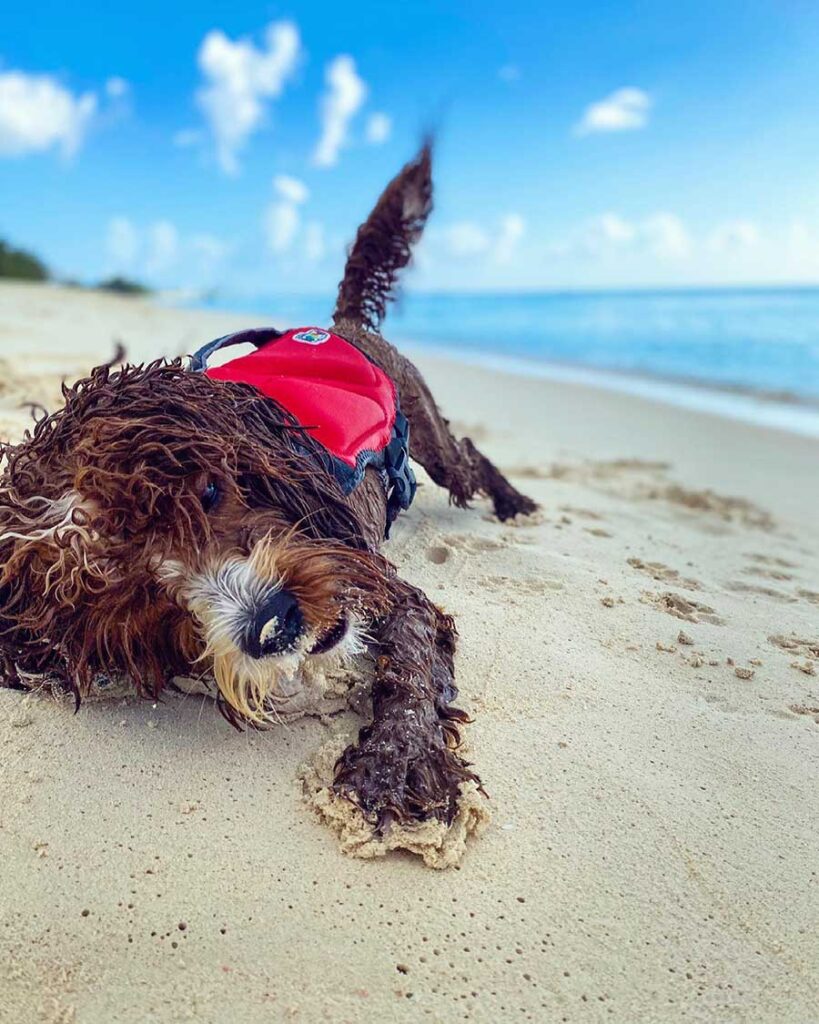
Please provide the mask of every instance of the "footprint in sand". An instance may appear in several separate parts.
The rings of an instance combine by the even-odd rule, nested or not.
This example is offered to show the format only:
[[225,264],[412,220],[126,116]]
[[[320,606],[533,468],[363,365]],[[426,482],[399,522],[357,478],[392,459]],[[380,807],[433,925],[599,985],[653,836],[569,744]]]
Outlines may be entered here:
[[470,553],[481,553],[500,550],[508,547],[516,542],[505,538],[492,538],[469,535],[460,535],[455,534],[446,536],[444,540],[447,546]]
[[725,694],[715,694],[711,693],[703,696],[702,699],[716,711],[727,714],[747,714],[748,710],[747,706],[734,702]]
[[775,566],[784,569],[794,569],[798,567],[795,564],[779,557],[756,553],[748,553],[746,557],[762,565],[771,566]]
[[772,635],[767,638],[770,643],[784,651],[811,660],[819,661],[819,639],[806,639],[795,636]]
[[745,575],[750,575],[781,582],[789,581],[795,579],[792,573],[785,572],[781,569],[761,567],[757,565],[745,567],[742,571]]
[[564,585],[560,580],[535,577],[513,578],[501,576],[484,576],[479,581],[480,585],[487,590],[530,596],[537,596],[564,589]]
[[649,604],[679,619],[693,623],[706,622],[717,625],[723,625],[724,621],[711,607],[689,599],[681,595],[669,591],[658,593],[644,591],[640,599],[642,603]]
[[812,717],[815,723],[819,726],[819,707],[795,704],[789,706],[791,711],[795,714],[800,715],[804,715]]
[[726,589],[736,593],[740,593],[757,595],[769,598],[784,603],[795,603],[797,599],[791,595],[770,587],[762,586],[746,583],[739,581],[729,581],[726,585]]
[[450,549],[441,545],[435,545],[428,548],[426,554],[428,560],[433,563],[440,565],[445,563],[450,558]]
[[505,466],[503,469],[504,474],[509,478],[519,478],[533,480],[544,480],[552,478],[552,473],[550,469],[544,467],[529,465],[517,465],[515,466]]
[[693,491],[676,484],[669,484],[648,490],[642,496],[647,499],[664,501],[670,504],[679,506],[692,512],[706,513],[725,521],[767,531],[774,530],[776,523],[768,512],[746,499],[718,494],[709,489],[701,491]]
[[601,520],[603,517],[597,513],[591,510],[583,508],[567,505],[560,506],[560,511],[569,515],[573,515],[578,518],[594,520]]
[[445,563],[457,552],[463,552],[467,554],[478,554],[502,550],[514,545],[516,541],[505,538],[501,539],[487,538],[471,535],[458,535],[454,534],[441,538],[441,543],[434,543],[427,547],[426,552],[427,559],[434,564],[441,565]]
[[775,529],[775,522],[769,513],[745,498],[722,495],[708,489],[695,491],[668,480],[667,473],[671,466],[667,463],[625,458],[615,460],[593,461],[577,464],[554,464],[548,469],[530,466],[518,467],[514,470],[515,475],[562,481],[579,482],[627,500],[638,501],[659,501],[690,514],[699,514],[702,518],[700,526],[708,532],[723,532],[717,528],[719,522],[740,525],[768,531]]
[[646,562],[639,558],[633,557],[627,560],[627,564],[657,581],[669,582],[688,590],[701,590],[701,584],[696,579],[681,577],[679,572],[659,562]]

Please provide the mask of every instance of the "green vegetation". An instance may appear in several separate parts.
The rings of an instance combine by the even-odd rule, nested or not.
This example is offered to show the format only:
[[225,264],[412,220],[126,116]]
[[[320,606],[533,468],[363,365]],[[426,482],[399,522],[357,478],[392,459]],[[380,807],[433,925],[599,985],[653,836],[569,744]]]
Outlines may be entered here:
[[33,281],[41,281],[48,280],[50,276],[48,269],[42,261],[32,254],[24,250],[15,248],[0,239],[0,278],[12,278]]
[[140,283],[121,276],[114,276],[100,282],[96,287],[101,290],[105,290],[123,295],[144,295],[149,293],[150,289]]
[[[31,281],[51,281],[51,275],[46,265],[35,255],[25,250],[16,248],[0,238],[0,279],[4,278]],[[122,295],[136,296],[150,294],[150,289],[138,282],[119,275],[115,275],[101,281],[92,287]],[[73,279],[67,279],[59,282],[67,287],[86,287],[80,282]]]

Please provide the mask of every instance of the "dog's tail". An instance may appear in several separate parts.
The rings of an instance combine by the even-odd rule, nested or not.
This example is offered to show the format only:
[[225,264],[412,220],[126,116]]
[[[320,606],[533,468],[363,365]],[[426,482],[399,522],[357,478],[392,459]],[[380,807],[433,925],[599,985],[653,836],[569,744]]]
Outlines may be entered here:
[[343,280],[340,285],[334,318],[353,321],[373,330],[377,329],[385,314],[387,305],[394,296],[399,272],[410,262],[412,245],[419,239],[432,208],[431,140],[427,139],[414,159],[408,163],[387,186],[366,221],[361,225],[349,253]]

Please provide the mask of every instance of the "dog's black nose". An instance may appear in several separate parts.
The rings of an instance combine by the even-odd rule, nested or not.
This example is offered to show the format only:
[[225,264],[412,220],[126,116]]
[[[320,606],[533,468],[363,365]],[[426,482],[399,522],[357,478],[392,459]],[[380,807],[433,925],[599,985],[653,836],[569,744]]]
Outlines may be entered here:
[[259,658],[288,651],[294,647],[303,630],[304,620],[296,598],[289,590],[279,590],[270,596],[258,610],[246,635],[244,646],[246,653],[255,658]]

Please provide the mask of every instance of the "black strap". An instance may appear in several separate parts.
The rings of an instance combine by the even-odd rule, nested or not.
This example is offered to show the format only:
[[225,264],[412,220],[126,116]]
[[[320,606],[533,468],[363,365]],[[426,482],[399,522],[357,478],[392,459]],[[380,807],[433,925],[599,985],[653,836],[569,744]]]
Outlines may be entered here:
[[388,477],[387,492],[387,519],[385,536],[389,537],[390,526],[397,516],[400,510],[409,508],[417,490],[417,482],[409,461],[409,441],[410,427],[407,418],[397,408],[392,438],[384,450],[384,468]]
[[202,372],[206,369],[208,360],[214,353],[223,348],[238,344],[250,343],[260,348],[268,343],[283,336],[284,332],[271,327],[249,329],[224,336],[207,343],[191,356],[189,370],[196,372]]
[[[415,476],[409,462],[409,422],[397,407],[391,440],[383,451],[383,464],[387,479],[387,520],[385,534],[388,538],[391,524],[401,510],[409,507],[416,493],[417,485]],[[285,332],[270,327],[250,329],[223,336],[204,345],[191,356],[189,370],[203,373],[211,356],[220,349],[239,344],[250,343],[259,348],[283,336]],[[338,468],[344,464],[328,453],[331,463],[331,472],[338,478]]]

